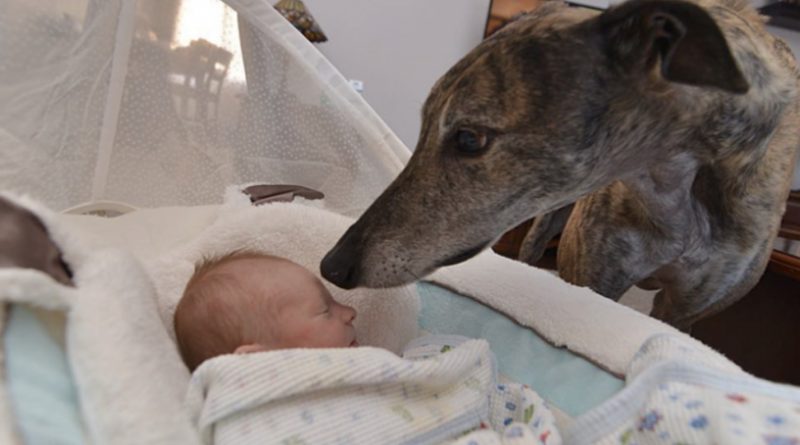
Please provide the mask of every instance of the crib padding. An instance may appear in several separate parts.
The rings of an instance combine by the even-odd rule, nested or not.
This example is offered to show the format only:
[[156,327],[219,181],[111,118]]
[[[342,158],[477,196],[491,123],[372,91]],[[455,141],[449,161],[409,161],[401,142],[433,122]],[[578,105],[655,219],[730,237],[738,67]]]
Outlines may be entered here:
[[78,397],[65,350],[49,333],[45,323],[32,308],[19,304],[12,304],[10,308],[6,329],[3,338],[3,344],[6,355],[6,380],[17,431],[25,443],[33,444],[56,443],[65,445],[86,443]]
[[691,344],[710,353],[715,352],[696,340],[661,322],[601,296],[588,288],[574,286],[547,272],[500,256],[489,250],[464,263],[441,269],[430,276],[429,280],[475,299],[507,315],[519,323],[535,330],[540,336],[556,346],[563,347],[588,359],[617,376],[624,376],[634,355],[645,341],[655,334],[666,333],[681,337]]
[[422,282],[417,287],[421,300],[420,327],[426,331],[435,334],[453,334],[486,339],[497,359],[499,372],[512,380],[528,385],[552,405],[572,417],[578,417],[611,397],[623,388],[623,381],[585,359],[564,348],[558,348],[543,339],[532,330],[518,324],[502,314],[474,300],[432,283]]

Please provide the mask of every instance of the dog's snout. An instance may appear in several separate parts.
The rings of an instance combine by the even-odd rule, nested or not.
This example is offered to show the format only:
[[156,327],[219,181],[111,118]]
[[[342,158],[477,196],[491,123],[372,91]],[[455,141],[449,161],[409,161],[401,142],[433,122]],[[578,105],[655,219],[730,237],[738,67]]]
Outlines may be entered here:
[[348,231],[330,251],[326,255],[323,259],[320,265],[320,270],[323,277],[330,282],[343,289],[352,289],[358,286],[360,277],[360,252],[358,238]]

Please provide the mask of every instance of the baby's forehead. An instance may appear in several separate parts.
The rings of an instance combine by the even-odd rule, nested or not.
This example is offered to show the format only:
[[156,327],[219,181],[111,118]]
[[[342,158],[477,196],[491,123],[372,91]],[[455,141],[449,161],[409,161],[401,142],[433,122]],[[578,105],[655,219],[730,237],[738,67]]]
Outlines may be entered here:
[[295,291],[307,293],[313,289],[326,292],[324,286],[316,276],[307,269],[289,260],[277,257],[249,257],[233,259],[219,267],[218,271],[227,275],[232,275],[233,279],[249,285],[256,286],[264,290],[268,289],[292,293]]
[[294,277],[302,277],[313,276],[307,269],[287,259],[276,257],[264,257],[254,256],[250,257],[235,258],[228,261],[218,267],[220,271],[245,274],[249,276],[271,276]]

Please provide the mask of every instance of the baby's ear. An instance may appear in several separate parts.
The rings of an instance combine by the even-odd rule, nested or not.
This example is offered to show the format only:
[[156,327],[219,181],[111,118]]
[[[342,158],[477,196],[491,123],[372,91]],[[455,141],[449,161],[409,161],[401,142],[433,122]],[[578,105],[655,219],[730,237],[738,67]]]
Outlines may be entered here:
[[236,348],[234,352],[236,354],[244,354],[267,351],[268,349],[262,345],[258,344],[249,344],[245,345],[242,345]]

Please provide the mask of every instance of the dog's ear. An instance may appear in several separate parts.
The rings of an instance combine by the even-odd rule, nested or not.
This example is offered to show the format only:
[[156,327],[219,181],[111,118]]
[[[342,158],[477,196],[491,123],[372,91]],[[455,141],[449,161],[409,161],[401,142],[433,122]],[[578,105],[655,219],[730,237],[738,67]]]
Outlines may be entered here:
[[666,0],[634,0],[607,11],[598,17],[599,33],[611,61],[629,73],[648,73],[657,63],[660,67],[661,76],[668,81],[698,86],[710,86],[734,93],[742,94],[748,91],[749,85],[740,71],[724,37],[718,26],[705,10],[696,5],[682,1]]

